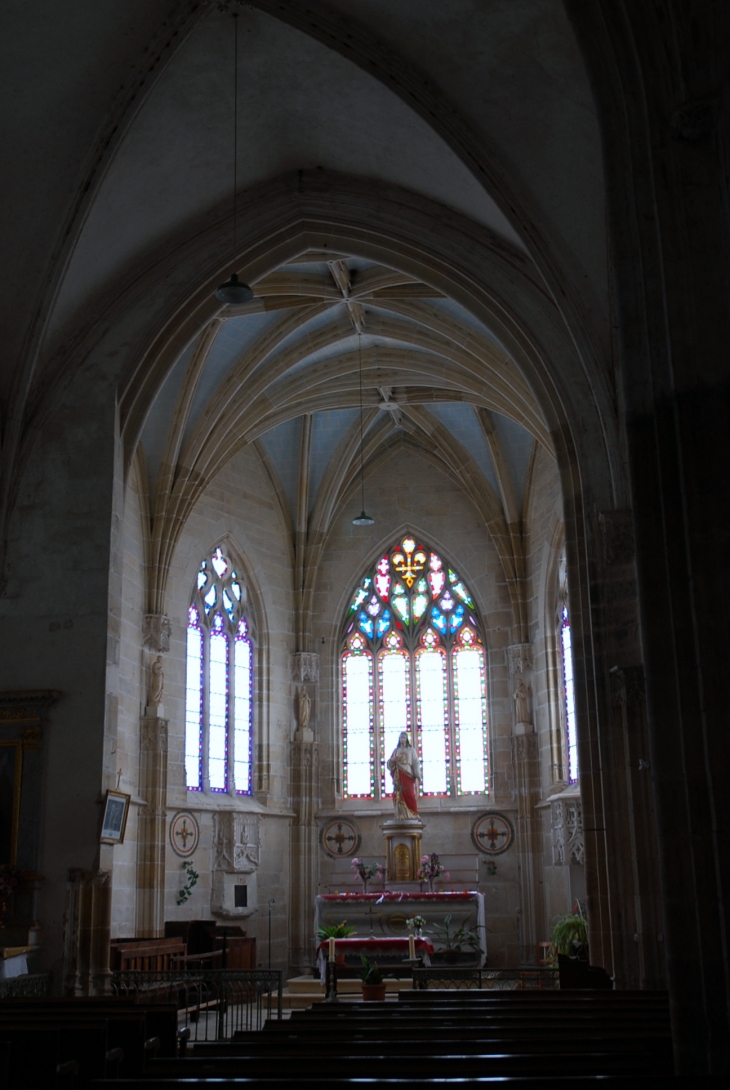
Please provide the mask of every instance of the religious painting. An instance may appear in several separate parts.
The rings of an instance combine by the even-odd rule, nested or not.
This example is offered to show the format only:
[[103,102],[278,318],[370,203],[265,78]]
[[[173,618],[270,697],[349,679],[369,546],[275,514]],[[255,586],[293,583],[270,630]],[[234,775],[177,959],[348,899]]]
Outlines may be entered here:
[[354,855],[359,849],[361,841],[361,834],[354,822],[337,819],[329,822],[320,828],[320,845],[325,854],[332,858],[345,858]]
[[169,835],[170,843],[175,853],[182,858],[190,857],[197,848],[199,841],[199,825],[193,814],[188,811],[176,812],[171,821]]
[[504,814],[494,812],[480,815],[475,821],[472,827],[472,840],[478,851],[491,856],[502,854],[510,848],[514,839],[514,830],[510,821]]
[[16,865],[18,830],[22,768],[22,749],[20,741],[4,741],[0,742],[0,865],[5,864]]
[[129,795],[117,791],[107,790],[100,840],[106,844],[115,844],[122,843],[124,839],[130,799]]

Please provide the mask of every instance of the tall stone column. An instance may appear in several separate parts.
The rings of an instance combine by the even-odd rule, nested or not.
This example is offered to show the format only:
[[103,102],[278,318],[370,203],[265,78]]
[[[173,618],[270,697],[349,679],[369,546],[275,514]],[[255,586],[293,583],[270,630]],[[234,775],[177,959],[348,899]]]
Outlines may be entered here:
[[313,913],[318,874],[316,810],[318,804],[319,752],[313,728],[316,716],[319,678],[319,657],[316,653],[298,652],[292,656],[292,695],[295,712],[296,728],[291,745],[291,785],[292,809],[297,813],[291,829],[290,880],[290,964],[294,972],[302,972],[311,965],[314,954],[313,939]]
[[171,625],[168,617],[163,614],[146,614],[143,623],[143,642],[150,650],[147,710],[140,722],[139,794],[146,802],[138,814],[137,892],[136,931],[139,937],[160,937],[164,930],[168,726],[163,703],[164,689],[163,653],[169,651]]
[[538,742],[533,723],[531,704],[531,684],[533,665],[532,645],[524,643],[510,646],[508,650],[510,685],[513,707],[512,752],[518,811],[517,818],[517,850],[519,859],[520,901],[520,962],[533,963],[536,942],[544,937],[538,932],[543,916],[543,895],[538,873],[541,854],[541,820],[536,807],[540,800],[540,790]]

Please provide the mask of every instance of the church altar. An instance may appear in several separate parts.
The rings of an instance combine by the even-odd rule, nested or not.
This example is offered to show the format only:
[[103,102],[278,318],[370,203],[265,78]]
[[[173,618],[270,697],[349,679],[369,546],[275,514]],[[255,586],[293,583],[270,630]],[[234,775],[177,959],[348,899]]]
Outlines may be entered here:
[[[415,892],[383,891],[371,893],[340,893],[319,895],[315,902],[315,929],[336,924],[345,921],[354,928],[358,939],[379,939],[390,938],[403,940],[407,949],[407,920],[414,915],[421,915],[426,921],[426,933],[434,926],[443,927],[446,915],[452,916],[450,926],[452,933],[460,927],[475,931],[479,937],[482,950],[486,956],[486,935],[484,895],[476,891],[442,892],[427,893]],[[483,959],[474,953],[475,964],[481,965]],[[345,940],[337,940],[337,946]]]
[[[395,962],[408,960],[409,954],[409,944],[408,937],[388,937],[370,938],[366,936],[353,937],[335,940],[335,957],[344,957],[346,965],[359,963],[359,955],[364,954],[370,959],[391,965]],[[429,966],[435,949],[428,939],[415,938],[415,955],[423,959],[424,965]],[[329,948],[329,940],[323,940],[317,948],[317,965],[322,983],[326,981],[326,966]]]

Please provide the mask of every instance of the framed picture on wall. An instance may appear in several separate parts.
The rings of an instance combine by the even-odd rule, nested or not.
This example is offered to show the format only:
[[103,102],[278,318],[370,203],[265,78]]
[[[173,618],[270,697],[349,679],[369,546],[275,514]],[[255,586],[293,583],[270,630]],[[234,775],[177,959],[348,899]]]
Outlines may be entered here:
[[123,842],[125,831],[130,800],[130,795],[113,790],[108,790],[106,795],[100,840],[106,844],[117,844]]

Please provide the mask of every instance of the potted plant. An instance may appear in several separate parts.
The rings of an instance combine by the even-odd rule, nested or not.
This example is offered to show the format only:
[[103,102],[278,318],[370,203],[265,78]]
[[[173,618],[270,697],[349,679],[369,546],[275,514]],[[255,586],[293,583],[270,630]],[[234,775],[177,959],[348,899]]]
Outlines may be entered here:
[[382,974],[376,962],[371,962],[367,955],[361,954],[362,967],[359,975],[361,981],[362,995],[363,1001],[385,1001],[386,984]]
[[445,961],[455,963],[460,960],[461,955],[469,951],[481,957],[483,953],[478,935],[475,931],[462,926],[451,932],[451,926],[452,914],[446,914],[443,925],[433,925],[431,931],[439,945],[438,953],[442,955]]
[[[320,942],[329,940],[330,938],[341,939],[348,937],[356,931],[353,926],[348,925],[345,920],[337,924],[322,926],[318,928],[317,936]],[[336,954],[335,960],[337,964],[341,966],[345,964],[345,954]]]
[[579,902],[575,904],[572,913],[565,914],[556,921],[553,927],[551,939],[554,955],[560,954],[582,960],[588,961],[588,941],[587,920]]

